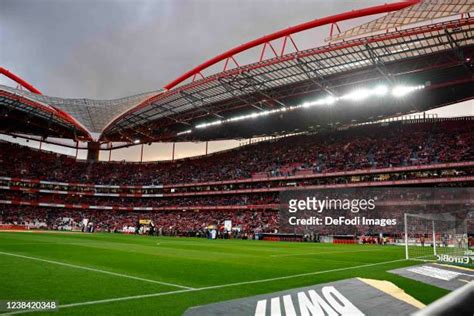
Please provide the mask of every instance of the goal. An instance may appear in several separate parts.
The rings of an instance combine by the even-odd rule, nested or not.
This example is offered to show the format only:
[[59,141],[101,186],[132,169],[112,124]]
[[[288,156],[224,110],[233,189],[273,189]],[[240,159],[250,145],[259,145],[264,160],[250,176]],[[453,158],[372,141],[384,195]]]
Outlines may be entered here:
[[469,217],[468,211],[459,211],[455,212],[426,214],[414,214],[404,213],[405,245],[405,251],[406,259],[420,260],[425,261],[436,261],[441,255],[458,256],[463,256],[469,248],[467,229],[467,224]]

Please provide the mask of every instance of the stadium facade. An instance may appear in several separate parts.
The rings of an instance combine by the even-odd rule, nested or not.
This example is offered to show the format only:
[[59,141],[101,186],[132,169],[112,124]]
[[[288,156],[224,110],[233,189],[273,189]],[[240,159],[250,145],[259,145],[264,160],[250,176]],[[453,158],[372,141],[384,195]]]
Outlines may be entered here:
[[[456,314],[472,314],[472,270],[474,238],[473,186],[474,173],[474,115],[453,118],[421,117],[397,120],[401,116],[473,99],[474,5],[473,0],[408,0],[342,13],[300,24],[242,44],[201,64],[158,90],[114,100],[69,99],[42,95],[40,90],[1,66],[0,73],[19,83],[17,88],[0,86],[0,134],[55,144],[50,138],[63,138],[87,145],[88,159],[84,160],[0,140],[0,284],[0,312],[12,311],[4,297],[18,304],[16,313],[31,311],[30,303],[45,303],[49,308],[73,315],[95,314],[224,315],[282,315],[312,314],[407,315]],[[204,141],[268,136],[267,140],[191,159],[142,163],[98,161],[99,151],[139,145],[156,142]],[[295,35],[324,25],[330,32],[324,45],[302,49]],[[373,20],[341,32],[339,22],[375,15]],[[279,244],[241,241],[237,239],[319,242]],[[255,63],[239,64],[242,55],[258,50]],[[159,238],[133,238],[124,234],[154,235]],[[425,304],[445,295],[442,300],[424,310]],[[36,296],[45,302],[22,302]],[[418,264],[427,260],[449,265]],[[235,239],[231,241],[210,241],[204,239]],[[166,236],[199,237],[179,239]],[[86,234],[96,232],[121,234]]]
[[[246,232],[277,230],[278,194],[295,188],[320,189],[349,187],[440,186],[471,186],[474,179],[472,117],[449,119],[424,119],[387,123],[387,119],[472,99],[474,36],[473,2],[468,0],[444,1],[427,0],[397,2],[343,13],[304,23],[257,39],[239,46],[209,60],[171,82],[162,89],[116,100],[67,99],[42,95],[38,89],[4,68],[0,72],[17,82],[20,88],[0,86],[1,133],[19,137],[38,136],[67,138],[88,143],[88,163],[2,142],[1,204],[11,207],[13,218],[16,208],[24,208],[27,215],[39,208],[66,210],[66,218],[74,218],[74,210],[87,210],[106,225],[97,229],[110,230],[134,222],[141,214],[121,214],[103,219],[97,210],[144,212],[149,211],[189,211],[190,221],[222,222],[199,212],[221,210],[222,219],[227,216],[244,225],[245,220],[236,218],[235,212],[243,211],[246,219],[257,210],[262,211],[255,226],[247,226]],[[126,142],[130,145],[164,141],[191,141],[254,137],[280,136],[269,141],[195,159],[172,162],[138,164],[97,162],[98,153],[112,142]],[[322,46],[301,50],[293,35],[320,26],[330,26],[330,35]],[[378,14],[376,19],[342,32],[337,22]],[[260,50],[257,62],[244,65],[238,64],[239,56],[255,48]],[[170,230],[175,234],[196,233],[200,228],[181,226]],[[176,214],[171,214],[162,227],[171,227]],[[46,225],[59,226],[55,219]],[[22,158],[11,162],[11,155]],[[211,73],[218,65],[223,70]]]

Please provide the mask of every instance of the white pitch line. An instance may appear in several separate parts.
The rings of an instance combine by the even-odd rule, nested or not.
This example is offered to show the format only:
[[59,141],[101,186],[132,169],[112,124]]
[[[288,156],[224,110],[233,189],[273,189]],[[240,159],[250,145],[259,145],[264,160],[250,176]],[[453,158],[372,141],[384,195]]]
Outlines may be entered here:
[[104,303],[116,302],[121,301],[133,299],[138,299],[142,298],[155,297],[164,296],[174,294],[192,292],[201,290],[199,289],[192,289],[188,290],[186,289],[182,289],[184,290],[169,291],[167,292],[155,293],[139,295],[131,297],[121,297],[101,300],[85,302],[74,303],[62,305],[59,306],[59,308],[67,308],[79,306],[92,305]]
[[[403,261],[407,259],[398,259],[394,260],[381,262],[349,267],[339,268],[327,270],[311,272],[285,276],[251,281],[247,281],[213,286],[204,287],[200,288],[179,290],[166,292],[146,294],[133,296],[122,297],[107,299],[92,301],[73,303],[59,306],[59,308],[68,308],[82,306],[99,304],[130,300],[163,296],[182,293],[195,292],[230,287],[251,284],[261,283],[281,280],[313,275],[323,274],[327,273],[343,271],[374,266],[386,264]],[[32,311],[18,311],[7,315],[19,314],[27,312],[34,312]]]
[[53,264],[79,269],[100,273],[121,277],[135,280],[158,284],[180,288],[188,290],[194,290],[195,288],[185,286],[172,283],[158,281],[129,275],[98,269],[82,266],[67,263],[56,261],[27,256],[11,253],[4,252],[0,252],[0,255],[4,255],[26,259]]
[[327,254],[346,253],[352,253],[367,252],[380,251],[383,249],[372,249],[368,250],[364,250],[344,251],[332,251],[318,252],[314,252],[302,253],[294,254],[270,255],[270,257],[282,257],[301,256],[306,256],[320,254]]

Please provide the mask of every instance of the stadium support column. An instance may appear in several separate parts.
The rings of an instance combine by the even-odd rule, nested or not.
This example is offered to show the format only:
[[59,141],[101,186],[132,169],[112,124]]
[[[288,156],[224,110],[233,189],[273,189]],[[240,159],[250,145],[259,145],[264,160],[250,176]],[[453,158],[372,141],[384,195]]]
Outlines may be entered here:
[[111,157],[112,151],[113,143],[109,143],[109,154],[108,161],[110,162],[111,161]]
[[143,162],[143,158],[144,144],[141,144],[141,149],[140,158],[140,162]]
[[434,254],[435,256],[437,255],[436,242],[436,235],[435,226],[435,222],[433,219],[432,224],[432,228],[433,248]]
[[173,142],[172,149],[172,161],[176,160],[175,159],[175,142]]
[[206,141],[205,146],[205,154],[207,157],[208,153],[208,141]]
[[77,161],[78,153],[79,143],[80,142],[76,141],[76,147],[75,158]]
[[87,157],[87,161],[94,161],[94,162],[98,161],[99,158],[100,144],[99,142],[88,142],[88,148]]

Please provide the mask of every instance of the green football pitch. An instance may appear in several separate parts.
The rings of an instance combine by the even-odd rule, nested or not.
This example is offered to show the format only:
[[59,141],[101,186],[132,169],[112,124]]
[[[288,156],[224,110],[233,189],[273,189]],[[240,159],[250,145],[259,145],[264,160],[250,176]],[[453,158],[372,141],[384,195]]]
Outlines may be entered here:
[[429,303],[448,293],[448,291],[394,275],[386,271],[420,263],[404,260],[404,248],[395,246],[355,245],[341,245],[310,243],[297,243],[233,240],[209,240],[193,238],[174,238],[108,234],[56,233],[24,233],[2,232],[0,236],[0,300],[56,300],[60,306],[59,311],[49,314],[90,315],[144,313],[156,315],[181,315],[187,308],[210,303],[355,277],[360,277],[390,281],[423,303]]

